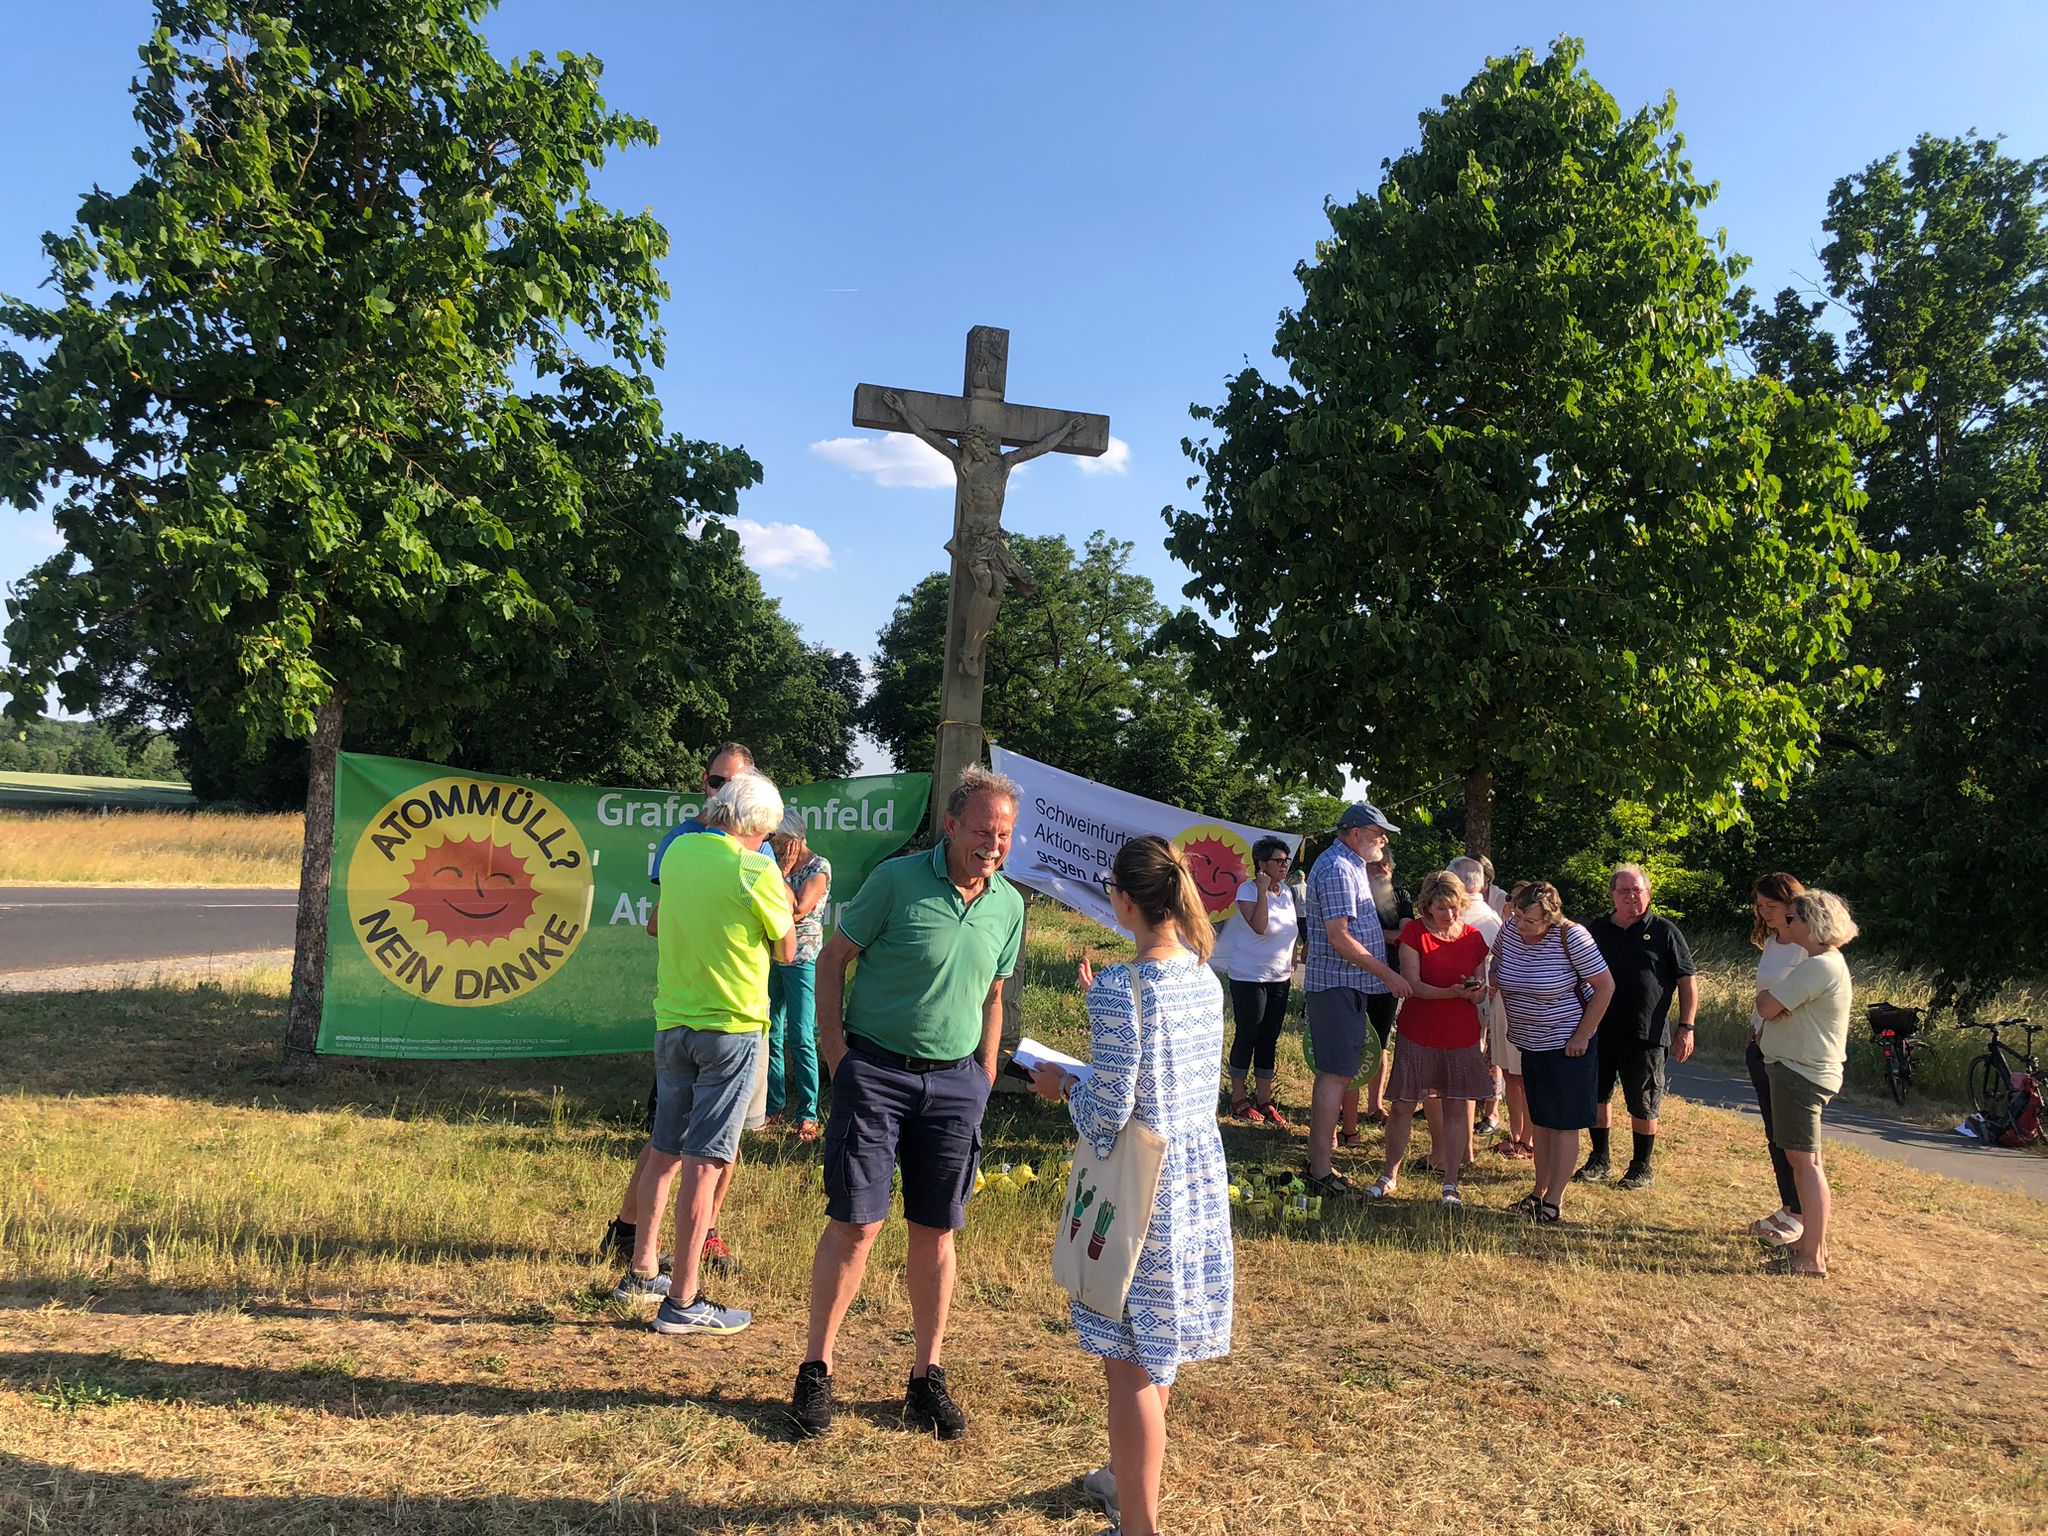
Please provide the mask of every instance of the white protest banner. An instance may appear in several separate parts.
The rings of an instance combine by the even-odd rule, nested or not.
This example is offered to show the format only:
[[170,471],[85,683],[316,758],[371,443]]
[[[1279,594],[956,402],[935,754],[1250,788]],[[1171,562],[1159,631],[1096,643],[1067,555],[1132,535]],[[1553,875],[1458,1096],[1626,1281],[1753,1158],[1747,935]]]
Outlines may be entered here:
[[991,750],[993,767],[1016,781],[1021,791],[1018,818],[1004,874],[1018,884],[1048,895],[1118,932],[1105,883],[1120,847],[1133,836],[1158,835],[1184,851],[1211,920],[1220,924],[1232,914],[1238,889],[1252,874],[1251,848],[1262,837],[1277,836],[1297,853],[1300,838],[1212,818],[1118,790],[996,747]]

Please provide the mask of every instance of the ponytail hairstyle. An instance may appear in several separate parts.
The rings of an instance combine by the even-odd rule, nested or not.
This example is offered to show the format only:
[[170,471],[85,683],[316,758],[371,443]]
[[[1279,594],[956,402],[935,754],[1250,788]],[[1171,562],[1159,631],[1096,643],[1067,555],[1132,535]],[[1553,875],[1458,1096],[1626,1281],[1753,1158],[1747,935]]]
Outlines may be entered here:
[[[1775,872],[1761,876],[1755,881],[1752,889],[1753,899],[1769,900],[1789,907],[1792,900],[1806,890],[1802,882],[1794,875],[1784,872]],[[1751,943],[1761,950],[1773,935],[1759,913],[1752,918]]]
[[1184,855],[1165,839],[1148,835],[1127,840],[1117,854],[1112,871],[1113,884],[1133,902],[1148,923],[1158,927],[1170,922],[1177,928],[1182,943],[1206,962],[1215,944],[1214,929]]

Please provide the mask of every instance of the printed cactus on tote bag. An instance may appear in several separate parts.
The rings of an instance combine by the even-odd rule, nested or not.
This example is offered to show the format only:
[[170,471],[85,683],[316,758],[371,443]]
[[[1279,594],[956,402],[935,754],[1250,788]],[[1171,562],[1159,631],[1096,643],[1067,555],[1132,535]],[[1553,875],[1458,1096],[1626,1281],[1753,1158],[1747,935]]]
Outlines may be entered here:
[[1099,1259],[1102,1253],[1107,1233],[1114,1221],[1116,1208],[1112,1202],[1104,1201],[1098,1212],[1093,1231],[1087,1250],[1090,1259]]
[[1085,1181],[1077,1179],[1075,1203],[1071,1215],[1069,1234],[1069,1242],[1077,1236],[1085,1212],[1096,1198],[1097,1190],[1086,1188]]

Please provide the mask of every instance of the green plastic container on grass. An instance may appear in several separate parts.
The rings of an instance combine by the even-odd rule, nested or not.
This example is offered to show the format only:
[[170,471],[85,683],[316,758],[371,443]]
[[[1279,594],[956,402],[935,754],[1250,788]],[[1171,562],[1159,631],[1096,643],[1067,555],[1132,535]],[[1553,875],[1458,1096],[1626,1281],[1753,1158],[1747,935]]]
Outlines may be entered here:
[[[1378,1070],[1382,1048],[1376,1031],[1368,1019],[1365,1026],[1365,1038],[1359,1071],[1352,1078],[1353,1084],[1362,1084],[1369,1080]],[[1304,1024],[1301,1035],[1302,1055],[1305,1064],[1312,1073],[1317,1071],[1311,1032]]]

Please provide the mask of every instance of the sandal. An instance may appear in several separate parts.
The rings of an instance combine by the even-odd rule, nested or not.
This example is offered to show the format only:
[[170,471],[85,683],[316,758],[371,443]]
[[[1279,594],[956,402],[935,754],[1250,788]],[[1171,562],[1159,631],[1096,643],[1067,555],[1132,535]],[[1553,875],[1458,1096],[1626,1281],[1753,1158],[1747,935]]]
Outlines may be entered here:
[[1553,1202],[1539,1201],[1533,1215],[1534,1223],[1540,1226],[1555,1225],[1561,1223],[1561,1208]]
[[1228,1114],[1233,1119],[1253,1123],[1259,1123],[1261,1117],[1256,1114],[1252,1101],[1247,1096],[1236,1096],[1231,1099]]
[[797,1129],[797,1138],[801,1141],[814,1141],[820,1136],[820,1127],[816,1121],[807,1119],[800,1122]]
[[1397,1188],[1397,1181],[1395,1176],[1383,1173],[1365,1190],[1365,1197],[1370,1200],[1383,1200],[1395,1193]]
[[1457,1186],[1447,1184],[1442,1187],[1440,1198],[1440,1206],[1447,1208],[1462,1209],[1463,1202]]
[[1804,1231],[1804,1222],[1794,1218],[1787,1220],[1787,1214],[1781,1209],[1752,1223],[1749,1229],[1753,1236],[1772,1248],[1783,1248],[1797,1241]]
[[1508,1213],[1533,1217],[1542,1203],[1538,1192],[1533,1190],[1507,1207]]
[[1282,1129],[1290,1129],[1290,1124],[1274,1101],[1268,1100],[1256,1105],[1252,1112],[1255,1119]]
[[1362,1134],[1356,1130],[1345,1131],[1340,1129],[1336,1137],[1336,1145],[1341,1149],[1358,1149],[1362,1144]]
[[1365,1197],[1351,1180],[1334,1170],[1324,1175],[1309,1174],[1306,1179],[1306,1189],[1308,1194],[1349,1202],[1356,1202]]
[[1380,1109],[1372,1109],[1365,1112],[1361,1118],[1364,1124],[1374,1126],[1384,1126],[1387,1122],[1387,1116],[1385,1111]]

